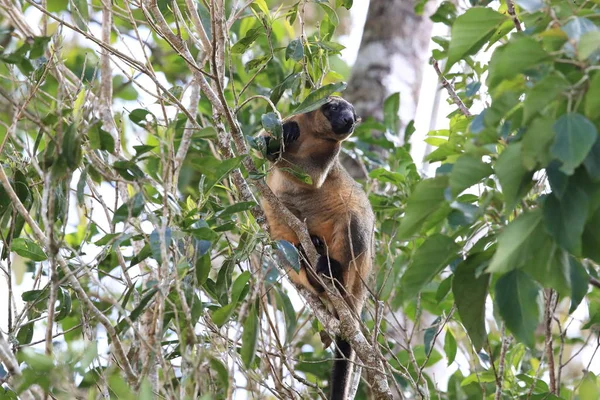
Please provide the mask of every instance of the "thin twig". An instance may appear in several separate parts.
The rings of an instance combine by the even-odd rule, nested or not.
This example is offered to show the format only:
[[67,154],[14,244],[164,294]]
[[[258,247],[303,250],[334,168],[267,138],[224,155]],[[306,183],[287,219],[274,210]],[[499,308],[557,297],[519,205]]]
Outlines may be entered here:
[[513,0],[506,0],[508,14],[510,15],[517,30],[517,31],[522,32],[522,29],[521,24],[516,14],[515,8],[514,5]]
[[498,379],[496,385],[495,400],[499,400],[501,399],[504,376],[505,362],[508,346],[510,342],[510,338],[506,334],[506,329],[504,325],[502,327],[502,333],[501,337],[502,343],[501,352],[499,360],[498,375]]
[[444,76],[438,64],[438,61],[432,58],[432,64],[440,80],[442,85],[447,91],[453,101],[459,108],[463,114],[468,117],[471,117],[472,115],[468,109],[458,95],[455,90],[453,86]]

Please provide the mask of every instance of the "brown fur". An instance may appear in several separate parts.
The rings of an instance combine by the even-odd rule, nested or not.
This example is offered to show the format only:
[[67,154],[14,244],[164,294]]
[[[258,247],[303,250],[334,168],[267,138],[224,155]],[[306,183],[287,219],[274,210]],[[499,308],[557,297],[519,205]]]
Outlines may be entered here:
[[[345,134],[334,133],[330,121],[321,109],[309,113],[293,116],[284,122],[295,121],[301,130],[298,139],[286,145],[267,178],[268,185],[290,211],[306,224],[311,236],[317,236],[323,241],[326,253],[330,258],[339,262],[342,267],[343,296],[358,317],[362,309],[366,293],[365,285],[372,269],[373,245],[374,215],[366,194],[360,185],[354,181],[342,166],[338,158],[342,143],[352,132]],[[286,240],[298,246],[299,241],[296,235],[278,215],[269,207],[268,203],[263,202],[272,237],[276,240]],[[290,269],[288,273],[291,280],[305,287],[326,300],[326,292],[310,283],[308,274],[315,272],[306,271],[309,266],[304,264],[299,273]],[[299,169],[311,177],[313,185],[305,183],[286,170],[287,167]],[[350,105],[342,99],[336,98],[342,104]],[[345,393],[346,389],[336,389]],[[343,385],[348,385],[346,378]]]

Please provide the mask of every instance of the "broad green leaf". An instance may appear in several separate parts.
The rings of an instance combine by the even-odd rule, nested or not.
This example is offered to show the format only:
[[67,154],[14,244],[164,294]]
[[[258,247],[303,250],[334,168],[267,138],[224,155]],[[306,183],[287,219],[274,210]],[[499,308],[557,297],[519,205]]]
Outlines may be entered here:
[[537,65],[547,59],[549,56],[540,43],[530,36],[522,36],[495,50],[489,64],[489,73],[487,81],[488,86],[492,88],[496,86],[504,80],[509,79],[523,72],[527,69]]
[[581,62],[587,59],[592,55],[600,50],[600,31],[590,31],[582,35],[577,46],[578,50],[578,58]]
[[300,268],[301,268],[299,255],[298,250],[293,244],[285,240],[278,240],[276,243],[277,247],[283,254],[288,263],[292,268],[295,272],[300,272]]
[[237,304],[243,291],[250,279],[251,275],[249,271],[244,271],[238,276],[234,282],[232,287],[231,302]]
[[143,248],[141,249],[139,253],[132,257],[130,264],[130,267],[134,266],[138,264],[144,260],[152,254],[152,250],[148,244],[145,244]]
[[516,339],[531,348],[535,348],[535,341],[534,337],[535,331],[541,321],[542,311],[541,291],[538,285],[524,272],[517,269],[506,274],[499,278],[495,286],[495,304],[508,329],[512,332]]
[[425,354],[429,354],[436,334],[440,328],[439,324],[441,323],[441,316],[438,316],[426,330],[425,330],[423,339],[424,345]]
[[451,35],[451,39],[448,51],[448,62],[445,69],[447,72],[458,61],[467,56],[477,53],[481,48],[491,37],[501,23],[507,19],[507,17],[489,8],[481,7],[472,7],[463,14],[458,17],[452,26]]
[[554,121],[546,118],[541,117],[533,120],[530,124],[522,139],[521,157],[523,165],[527,170],[531,171],[538,167],[545,167],[551,160],[550,147],[555,136],[552,126]]
[[345,90],[347,85],[346,82],[339,82],[325,85],[309,94],[302,102],[293,112],[293,114],[301,114],[316,110],[323,105],[328,102],[329,96],[337,92]]
[[498,237],[498,247],[487,270],[494,273],[504,273],[512,270],[522,265],[523,261],[527,259],[535,248],[537,238],[535,233],[543,229],[543,219],[541,209],[536,209],[532,211],[525,212],[506,226]]
[[72,171],[78,168],[81,162],[82,158],[82,147],[81,138],[76,128],[75,124],[71,124],[67,129],[65,134],[63,138],[62,147],[62,154],[66,162],[67,167]]
[[237,301],[236,303],[230,303],[226,305],[219,308],[212,313],[212,320],[218,327],[222,327],[229,319],[233,313],[237,305]]
[[208,277],[211,270],[211,262],[210,255],[211,254],[207,253],[197,259],[195,266],[196,277],[197,279],[197,283],[200,287],[205,283]]
[[584,97],[584,110],[585,116],[591,120],[597,120],[600,116],[600,71],[596,71],[592,76],[589,83],[589,87]]
[[43,261],[47,259],[47,256],[44,252],[41,247],[34,242],[26,238],[15,238],[12,243],[11,250],[16,253],[23,257],[27,258],[33,261]]
[[89,11],[89,3],[85,0],[70,0],[71,15],[74,21],[79,28],[84,31],[87,31],[90,20]]
[[19,329],[16,336],[17,342],[21,345],[25,345],[30,344],[33,338],[34,328],[34,322],[29,322],[24,324],[19,328]]
[[588,213],[589,202],[587,194],[581,189],[575,185],[570,185],[560,199],[552,194],[548,195],[543,204],[545,225],[548,231],[554,238],[559,245],[570,252],[575,255],[581,255],[582,247],[582,236]]
[[571,296],[570,268],[568,254],[565,250],[559,247],[549,234],[542,229],[538,229],[531,235],[536,237],[535,242],[535,246],[529,246],[529,252],[526,259],[521,266],[523,270],[544,287],[556,289],[562,296]]
[[456,356],[457,350],[457,345],[456,340],[453,335],[450,329],[447,329],[445,334],[444,351],[448,360],[448,366],[454,362]]
[[222,160],[214,169],[209,172],[207,170],[206,175],[207,177],[204,183],[204,189],[205,193],[210,192],[214,186],[228,175],[235,169],[239,167],[242,161],[246,156],[243,155],[229,159]]
[[450,174],[449,182],[452,193],[453,196],[457,196],[463,191],[479,182],[493,173],[492,167],[488,164],[483,162],[480,157],[476,157],[469,155],[463,155],[455,163]]
[[452,238],[439,234],[435,234],[427,239],[417,250],[414,255],[411,262],[401,279],[400,284],[403,303],[412,300],[420,291],[420,290],[448,265],[450,261],[456,257],[459,247]]
[[128,202],[121,205],[117,210],[113,216],[113,223],[124,222],[131,218],[136,218],[140,215],[144,208],[145,204],[144,198],[142,193],[138,191]]
[[286,49],[285,55],[285,59],[291,59],[295,61],[299,61],[303,59],[304,55],[304,48],[301,39],[293,39],[288,45]]
[[445,202],[444,192],[448,185],[448,176],[442,176],[434,178],[421,181],[415,188],[408,199],[403,218],[402,216],[400,227],[397,234],[398,240],[406,240],[419,231],[425,220]]
[[283,134],[282,122],[277,115],[273,112],[269,112],[261,116],[261,122],[263,127],[266,131],[270,133],[276,138],[280,140]]
[[[162,264],[162,255],[161,246],[162,242],[161,239],[163,239],[160,234],[158,230],[154,230],[149,236],[150,246],[153,258],[160,264]],[[171,244],[171,239],[172,235],[171,233],[171,229],[167,227],[165,231],[164,237],[165,243],[165,247],[168,254],[168,250]]]
[[595,182],[600,181],[600,135],[596,140],[592,148],[586,157],[584,161],[584,165],[591,179]]
[[479,351],[483,346],[487,336],[485,325],[485,303],[488,292],[488,288],[490,279],[490,274],[484,273],[477,277],[476,273],[480,266],[489,261],[489,253],[478,253],[468,257],[467,259],[458,265],[453,278],[452,288],[458,312],[463,325],[467,332],[476,351]]
[[585,227],[583,235],[582,247],[583,251],[582,252],[584,257],[589,258],[593,260],[597,263],[600,263],[600,209],[599,207],[589,219]]
[[387,97],[384,102],[384,124],[386,128],[391,134],[396,135],[399,133],[400,125],[399,111],[400,105],[400,93],[396,92]]
[[243,38],[242,38],[231,47],[231,52],[234,54],[241,54],[245,52],[256,40],[263,32],[262,26],[260,26],[249,30]]
[[587,271],[583,266],[576,258],[569,256],[571,291],[570,298],[571,296],[571,303],[569,313],[573,313],[585,296],[587,294],[589,286],[589,277]]
[[259,319],[258,319],[256,307],[253,305],[249,311],[248,315],[244,323],[242,337],[242,345],[240,353],[243,364],[246,368],[250,368],[255,358],[258,341],[258,337]]
[[536,83],[533,87],[527,94],[523,105],[524,113],[524,120],[529,121],[533,116],[546,107],[561,93],[569,87],[569,83],[560,73],[555,72],[550,74],[540,81]]
[[600,388],[597,377],[591,372],[587,372],[580,385],[578,389],[578,399],[583,400],[595,400],[600,398]]
[[313,183],[312,177],[308,174],[303,171],[300,166],[295,165],[290,166],[292,167],[279,167],[279,170],[282,171],[286,172],[290,174],[297,179],[304,183],[308,185],[312,185]]
[[518,142],[509,145],[500,155],[496,163],[495,171],[501,186],[505,201],[505,212],[508,213],[512,211],[519,201],[527,192],[531,183],[531,178],[532,174],[526,169],[521,161],[522,143]]
[[598,136],[596,127],[587,118],[580,114],[576,113],[568,113],[560,117],[553,127],[556,133],[556,137],[551,148],[552,155],[562,162],[561,171],[568,175],[572,175],[574,171],[584,160],[591,149]]
[[212,370],[216,372],[216,374],[219,379],[220,383],[220,387],[226,392],[229,385],[229,373],[227,368],[222,361],[214,357],[210,359],[210,365]]

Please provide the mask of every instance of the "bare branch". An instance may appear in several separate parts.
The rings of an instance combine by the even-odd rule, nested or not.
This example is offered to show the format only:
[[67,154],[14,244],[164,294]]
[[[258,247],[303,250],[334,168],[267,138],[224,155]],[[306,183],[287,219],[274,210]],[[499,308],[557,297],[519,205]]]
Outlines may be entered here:
[[438,61],[432,58],[432,63],[435,70],[440,80],[442,85],[447,91],[452,100],[466,117],[471,117],[472,115],[468,109],[457,94],[453,86],[444,76],[438,65]]

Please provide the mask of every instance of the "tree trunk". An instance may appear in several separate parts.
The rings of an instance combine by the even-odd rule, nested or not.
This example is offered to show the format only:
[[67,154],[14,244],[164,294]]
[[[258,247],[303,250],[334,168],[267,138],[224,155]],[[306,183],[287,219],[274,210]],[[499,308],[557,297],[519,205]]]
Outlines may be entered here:
[[[424,67],[429,53],[429,43],[433,24],[427,15],[417,16],[414,11],[415,0],[371,0],[360,47],[345,96],[355,107],[359,115],[364,118],[370,116],[383,119],[383,103],[386,97],[395,92],[401,92],[401,101],[400,114],[402,126],[406,125],[415,115]],[[433,1],[427,5],[434,7],[437,2]]]

